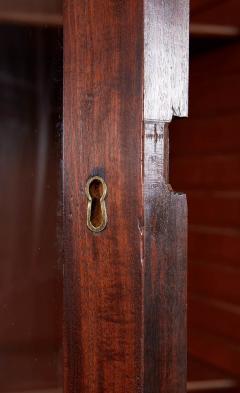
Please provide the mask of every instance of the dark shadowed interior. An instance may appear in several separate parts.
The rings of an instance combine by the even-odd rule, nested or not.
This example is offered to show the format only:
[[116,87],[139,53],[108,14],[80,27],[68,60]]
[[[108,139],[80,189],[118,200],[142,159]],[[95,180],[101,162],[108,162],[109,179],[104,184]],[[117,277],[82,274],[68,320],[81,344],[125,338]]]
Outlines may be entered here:
[[185,120],[174,120],[171,126],[170,141],[170,182],[174,189],[187,193],[189,216],[188,277],[188,370],[189,390],[193,390],[199,386],[206,390],[215,387],[216,391],[239,391],[238,382],[240,375],[240,263],[239,255],[240,247],[240,141],[239,134],[240,42],[239,38],[240,14],[240,3],[236,1],[193,1],[192,6],[190,53],[190,77],[189,118]]
[[62,33],[60,28],[36,26],[21,24],[10,24],[5,22],[0,25],[0,181],[1,186],[0,199],[0,268],[1,286],[0,309],[0,345],[1,351],[0,369],[0,392],[62,390],[62,361],[61,357],[62,347],[62,281],[61,246],[61,169],[62,79]]

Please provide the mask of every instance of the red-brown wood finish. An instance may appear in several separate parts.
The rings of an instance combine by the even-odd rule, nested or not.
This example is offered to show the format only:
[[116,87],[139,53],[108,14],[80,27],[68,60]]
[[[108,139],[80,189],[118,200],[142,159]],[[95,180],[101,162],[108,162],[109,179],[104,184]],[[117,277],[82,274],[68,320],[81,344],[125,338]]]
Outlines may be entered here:
[[[173,193],[167,184],[168,152],[167,124],[174,115],[185,116],[187,111],[188,0],[174,0],[171,5],[161,0],[141,1],[131,0],[91,1],[65,0],[64,7],[65,50],[64,61],[64,210],[64,258],[65,304],[64,308],[65,368],[65,392],[117,393],[158,392],[180,393],[185,391],[186,369],[185,311],[186,307],[186,197]],[[103,177],[108,187],[107,201],[108,227],[97,235],[87,229],[87,201],[85,188],[88,178],[95,175]]]
[[[239,267],[240,239],[239,226],[240,201],[239,118],[239,102],[237,98],[240,81],[240,50],[239,40],[195,41],[191,42],[193,49],[191,61],[190,86],[190,119],[182,122],[175,122],[172,135],[171,180],[173,186],[187,193],[189,210],[189,348],[189,354],[207,365],[224,371],[226,375],[238,379],[240,374],[240,302],[239,289],[240,271]],[[218,6],[225,4],[226,10],[233,3],[224,1]]]
[[[66,388],[68,392],[80,391],[81,392],[138,392],[142,391],[142,284],[141,247],[142,204],[141,173],[142,71],[142,50],[143,12],[141,2],[131,1],[76,1],[65,1],[65,89],[64,110],[65,114],[64,139],[64,174],[65,232],[65,350]],[[95,175],[103,176],[108,188],[108,196],[106,200],[108,219],[108,228],[99,234],[93,234],[87,227],[87,203],[85,188],[88,178]]]

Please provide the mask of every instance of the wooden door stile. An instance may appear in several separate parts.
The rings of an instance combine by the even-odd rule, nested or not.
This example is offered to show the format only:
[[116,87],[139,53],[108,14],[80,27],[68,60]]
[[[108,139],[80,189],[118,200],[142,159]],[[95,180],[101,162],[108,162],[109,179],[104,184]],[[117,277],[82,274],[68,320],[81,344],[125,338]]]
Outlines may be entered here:
[[[186,375],[186,200],[184,195],[174,193],[168,184],[168,126],[173,116],[187,116],[188,50],[188,0],[176,0],[169,2],[162,0],[105,0],[64,0],[64,220],[64,347],[65,393],[79,392],[84,393],[181,393],[185,391]],[[106,209],[108,220],[106,228],[100,232],[92,232],[87,225],[87,208],[86,185],[89,179],[95,176],[102,178],[107,185]]]

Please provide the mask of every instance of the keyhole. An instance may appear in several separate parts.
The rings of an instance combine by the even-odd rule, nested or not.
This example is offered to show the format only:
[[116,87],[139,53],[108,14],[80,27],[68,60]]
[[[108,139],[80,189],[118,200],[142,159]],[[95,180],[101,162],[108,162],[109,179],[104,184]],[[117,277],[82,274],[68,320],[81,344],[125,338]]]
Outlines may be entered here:
[[101,181],[97,179],[95,179],[90,183],[89,190],[90,195],[92,198],[91,215],[90,219],[93,226],[96,228],[100,226],[103,220],[100,200],[102,196],[103,192],[103,186]]
[[86,193],[88,198],[87,225],[90,230],[94,232],[99,232],[103,230],[106,226],[107,222],[107,215],[106,210],[105,199],[107,191],[107,187],[106,184],[102,178],[98,176],[96,176],[88,180],[86,189]]

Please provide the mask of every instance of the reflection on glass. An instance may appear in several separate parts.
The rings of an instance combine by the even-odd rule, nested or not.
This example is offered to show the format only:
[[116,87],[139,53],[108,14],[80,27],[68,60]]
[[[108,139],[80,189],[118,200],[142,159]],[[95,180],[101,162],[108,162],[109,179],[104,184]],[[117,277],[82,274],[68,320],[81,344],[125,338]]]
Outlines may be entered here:
[[[11,24],[5,20],[0,25],[0,188],[0,315],[0,392],[37,391],[62,391],[61,333],[62,319],[62,273],[59,235],[61,206],[60,179],[62,95],[62,35],[60,27],[44,27],[24,24],[23,18],[20,24],[11,20]],[[0,5],[0,20],[2,10]]]

